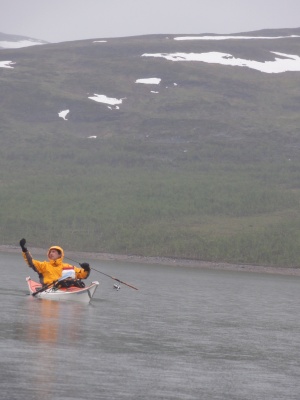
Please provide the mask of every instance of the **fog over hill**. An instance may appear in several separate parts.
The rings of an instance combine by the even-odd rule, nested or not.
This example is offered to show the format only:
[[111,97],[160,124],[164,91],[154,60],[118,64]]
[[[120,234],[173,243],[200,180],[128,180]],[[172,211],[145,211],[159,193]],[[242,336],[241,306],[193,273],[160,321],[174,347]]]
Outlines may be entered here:
[[40,40],[22,36],[18,35],[13,35],[2,33],[0,31],[0,49],[12,49],[26,47],[32,46],[34,45],[45,44],[48,42]]

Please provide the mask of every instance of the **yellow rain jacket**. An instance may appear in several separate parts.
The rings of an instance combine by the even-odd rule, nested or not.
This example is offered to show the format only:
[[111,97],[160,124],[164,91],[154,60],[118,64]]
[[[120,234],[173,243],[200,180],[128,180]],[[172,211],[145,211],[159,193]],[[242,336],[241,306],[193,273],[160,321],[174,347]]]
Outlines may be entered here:
[[61,257],[56,260],[40,261],[33,259],[31,255],[28,250],[26,253],[22,252],[24,258],[29,267],[31,267],[34,271],[38,273],[40,281],[43,285],[49,284],[53,282],[62,277],[63,271],[68,270],[74,270],[76,279],[86,279],[90,273],[82,268],[77,267],[64,263],[63,264],[64,253],[63,249],[58,246],[50,246],[47,254],[49,258],[49,253],[51,249],[55,249],[61,251]]

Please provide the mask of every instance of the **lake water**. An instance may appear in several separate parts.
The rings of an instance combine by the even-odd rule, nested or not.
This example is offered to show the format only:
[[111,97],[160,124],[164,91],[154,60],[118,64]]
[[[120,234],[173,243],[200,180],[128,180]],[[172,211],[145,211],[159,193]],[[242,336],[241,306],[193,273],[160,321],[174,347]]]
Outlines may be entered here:
[[92,267],[138,287],[139,291],[123,286],[118,292],[113,287],[114,281],[93,271],[89,280],[99,280],[100,284],[91,305],[85,305],[39,300],[27,295],[25,276],[37,277],[35,273],[26,266],[20,254],[0,253],[1,282],[0,287],[1,314],[0,349],[1,377],[0,386],[2,399],[51,400],[108,399],[153,400],[253,400],[300,399],[300,324],[299,277],[160,266],[114,262],[90,261]]

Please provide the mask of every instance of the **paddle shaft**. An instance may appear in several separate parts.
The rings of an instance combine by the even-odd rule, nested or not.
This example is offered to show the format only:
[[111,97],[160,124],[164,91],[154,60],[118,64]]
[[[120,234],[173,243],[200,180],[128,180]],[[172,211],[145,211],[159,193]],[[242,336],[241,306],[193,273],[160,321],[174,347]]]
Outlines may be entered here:
[[[94,268],[91,268],[91,270],[92,270],[108,277],[118,282],[123,284],[136,290],[138,290],[138,288],[123,281],[122,281],[119,279],[109,275]],[[81,264],[77,261],[72,259],[65,256],[64,258],[69,260],[70,261],[74,262],[80,265]]]
[[32,292],[32,296],[36,296],[37,294],[42,292],[46,290],[52,286],[53,286],[60,280],[57,280],[53,282],[48,284],[37,290],[33,293]]
[[34,296],[48,289],[49,287],[54,286],[58,283],[63,282],[63,281],[68,279],[71,277],[69,276],[66,276],[62,277],[46,285],[39,289],[31,295],[33,295]]

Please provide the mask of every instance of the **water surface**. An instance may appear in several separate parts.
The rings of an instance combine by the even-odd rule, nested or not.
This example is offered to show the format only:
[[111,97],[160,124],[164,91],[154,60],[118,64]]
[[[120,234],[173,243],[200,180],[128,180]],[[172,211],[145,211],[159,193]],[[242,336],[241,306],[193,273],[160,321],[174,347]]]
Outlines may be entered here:
[[1,332],[0,351],[1,375],[0,386],[2,399],[51,400],[81,399],[180,400],[252,400],[300,399],[300,374],[299,351],[300,347],[299,296],[300,277],[296,277],[239,272],[227,272],[198,269],[112,262],[89,261],[94,268],[139,287],[139,292],[124,286],[118,291],[112,288],[114,281],[93,271],[89,280],[99,280],[100,284],[92,304],[86,305],[39,300],[27,295],[26,276],[36,277],[35,273],[26,266],[20,254],[0,253],[0,266],[2,273],[0,288],[1,314]]

